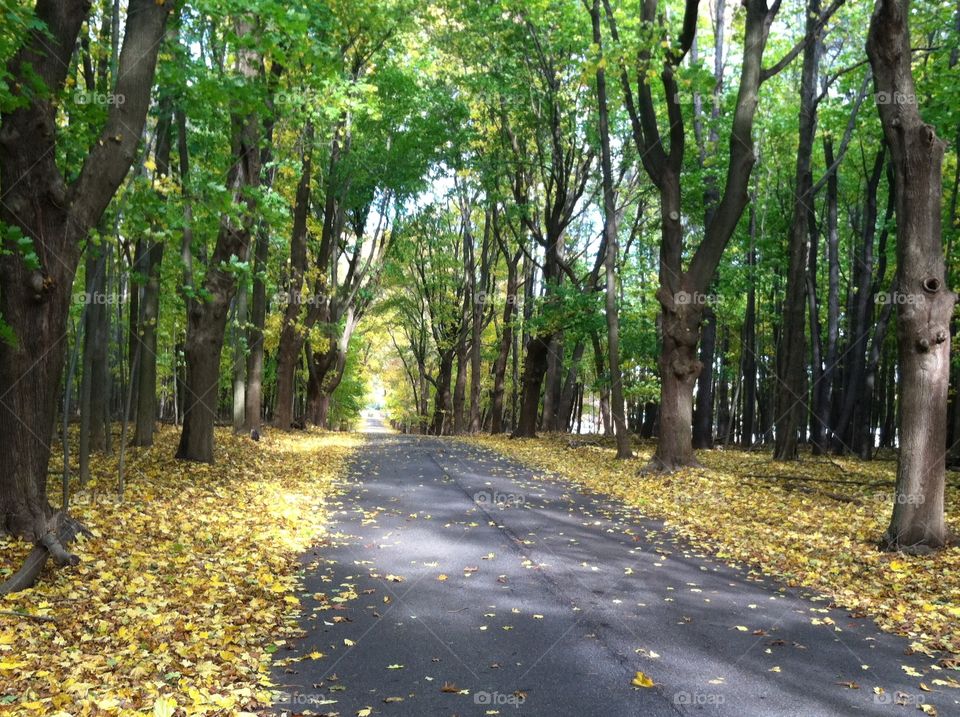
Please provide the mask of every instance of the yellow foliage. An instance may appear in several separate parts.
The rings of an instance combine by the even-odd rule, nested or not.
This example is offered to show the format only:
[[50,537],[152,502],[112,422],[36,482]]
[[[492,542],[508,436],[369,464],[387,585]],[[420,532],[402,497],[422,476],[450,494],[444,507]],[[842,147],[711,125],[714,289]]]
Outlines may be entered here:
[[[76,569],[46,569],[37,587],[0,600],[0,610],[53,618],[51,622],[4,614],[0,619],[0,713],[22,715],[235,715],[267,705],[271,698],[268,674],[273,651],[296,631],[298,555],[322,537],[339,475],[359,439],[353,436],[315,432],[286,435],[269,432],[258,442],[218,429],[216,465],[204,465],[173,460],[179,431],[164,427],[152,449],[130,449],[126,458],[128,481],[125,500],[121,504],[112,492],[117,456],[92,456],[92,483],[72,500],[71,513],[94,531],[95,539],[76,542],[73,547],[83,561]],[[30,546],[0,539],[0,578],[17,568]]]

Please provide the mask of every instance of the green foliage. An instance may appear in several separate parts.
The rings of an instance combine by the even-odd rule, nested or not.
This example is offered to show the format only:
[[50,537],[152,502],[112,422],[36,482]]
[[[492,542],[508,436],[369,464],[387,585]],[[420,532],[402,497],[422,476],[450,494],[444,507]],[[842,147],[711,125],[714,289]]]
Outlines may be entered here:
[[358,337],[353,337],[348,348],[347,359],[342,379],[337,387],[331,395],[329,411],[331,426],[354,428],[359,420],[362,412],[366,405],[369,393],[369,377],[361,354],[362,340]]

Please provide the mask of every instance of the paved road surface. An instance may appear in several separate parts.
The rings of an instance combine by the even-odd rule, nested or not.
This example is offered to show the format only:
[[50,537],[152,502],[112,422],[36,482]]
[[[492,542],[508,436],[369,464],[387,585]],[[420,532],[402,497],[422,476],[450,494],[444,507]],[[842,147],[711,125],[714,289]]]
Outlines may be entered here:
[[[352,467],[352,487],[334,518],[343,538],[305,555],[305,637],[276,655],[291,662],[274,670],[274,680],[284,694],[276,709],[291,714],[439,717],[500,714],[519,717],[707,715],[845,716],[918,714],[919,703],[935,705],[941,716],[960,715],[957,691],[931,686],[930,657],[905,654],[907,640],[881,633],[874,624],[766,580],[753,579],[675,540],[662,526],[599,496],[581,494],[562,482],[536,480],[528,470],[490,453],[447,440],[372,433]],[[638,669],[656,683],[647,689],[630,686]],[[909,677],[904,665],[926,675]],[[921,691],[921,680],[935,691]]]

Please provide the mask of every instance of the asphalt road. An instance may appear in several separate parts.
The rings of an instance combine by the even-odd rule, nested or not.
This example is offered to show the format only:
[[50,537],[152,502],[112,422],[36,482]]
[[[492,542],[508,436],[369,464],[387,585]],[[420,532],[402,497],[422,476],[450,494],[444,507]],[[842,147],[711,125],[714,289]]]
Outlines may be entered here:
[[[918,704],[934,705],[941,716],[960,715],[957,691],[932,686],[931,657],[909,653],[907,640],[880,632],[873,622],[830,607],[829,602],[731,568],[677,540],[659,524],[600,496],[582,494],[560,480],[538,480],[525,468],[487,452],[452,441],[425,437],[373,434],[352,465],[351,487],[334,519],[340,536],[304,556],[304,638],[281,647],[272,679],[283,693],[276,707],[279,714],[436,716],[513,715],[521,717],[707,715],[845,716],[918,714]],[[652,688],[631,685],[638,670],[653,682]]]

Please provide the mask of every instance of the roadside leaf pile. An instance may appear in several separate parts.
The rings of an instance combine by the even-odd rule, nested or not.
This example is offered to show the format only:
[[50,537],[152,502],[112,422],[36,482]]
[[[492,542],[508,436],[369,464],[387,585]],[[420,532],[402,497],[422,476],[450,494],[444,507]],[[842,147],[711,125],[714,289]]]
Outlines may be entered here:
[[[0,713],[51,715],[239,715],[270,703],[269,669],[276,642],[296,630],[297,555],[318,542],[325,531],[327,513],[345,462],[360,440],[349,435],[323,433],[267,434],[258,442],[218,429],[216,465],[196,464],[173,460],[179,431],[164,428],[151,449],[131,449],[126,456],[127,482],[125,501],[119,503],[114,492],[117,456],[93,456],[91,484],[73,498],[70,511],[96,535],[73,546],[83,562],[74,570],[46,570],[36,588],[0,599]],[[17,568],[30,546],[0,539],[0,581]]]
[[[794,464],[777,464],[764,452],[721,450],[699,452],[702,469],[687,469],[667,475],[639,473],[654,450],[649,444],[638,447],[636,460],[616,461],[612,443],[571,442],[568,436],[552,436],[531,440],[511,440],[503,436],[465,439],[537,468],[556,473],[587,489],[613,496],[653,517],[663,519],[667,526],[694,544],[732,563],[739,563],[779,577],[790,585],[811,588],[830,597],[836,604],[874,618],[883,629],[912,638],[912,649],[937,658],[948,668],[960,667],[960,548],[956,545],[931,556],[912,556],[880,552],[876,547],[890,519],[896,463],[890,459],[864,462],[857,459],[806,457]],[[948,472],[946,502],[948,529],[954,535],[960,533],[960,475]]]

